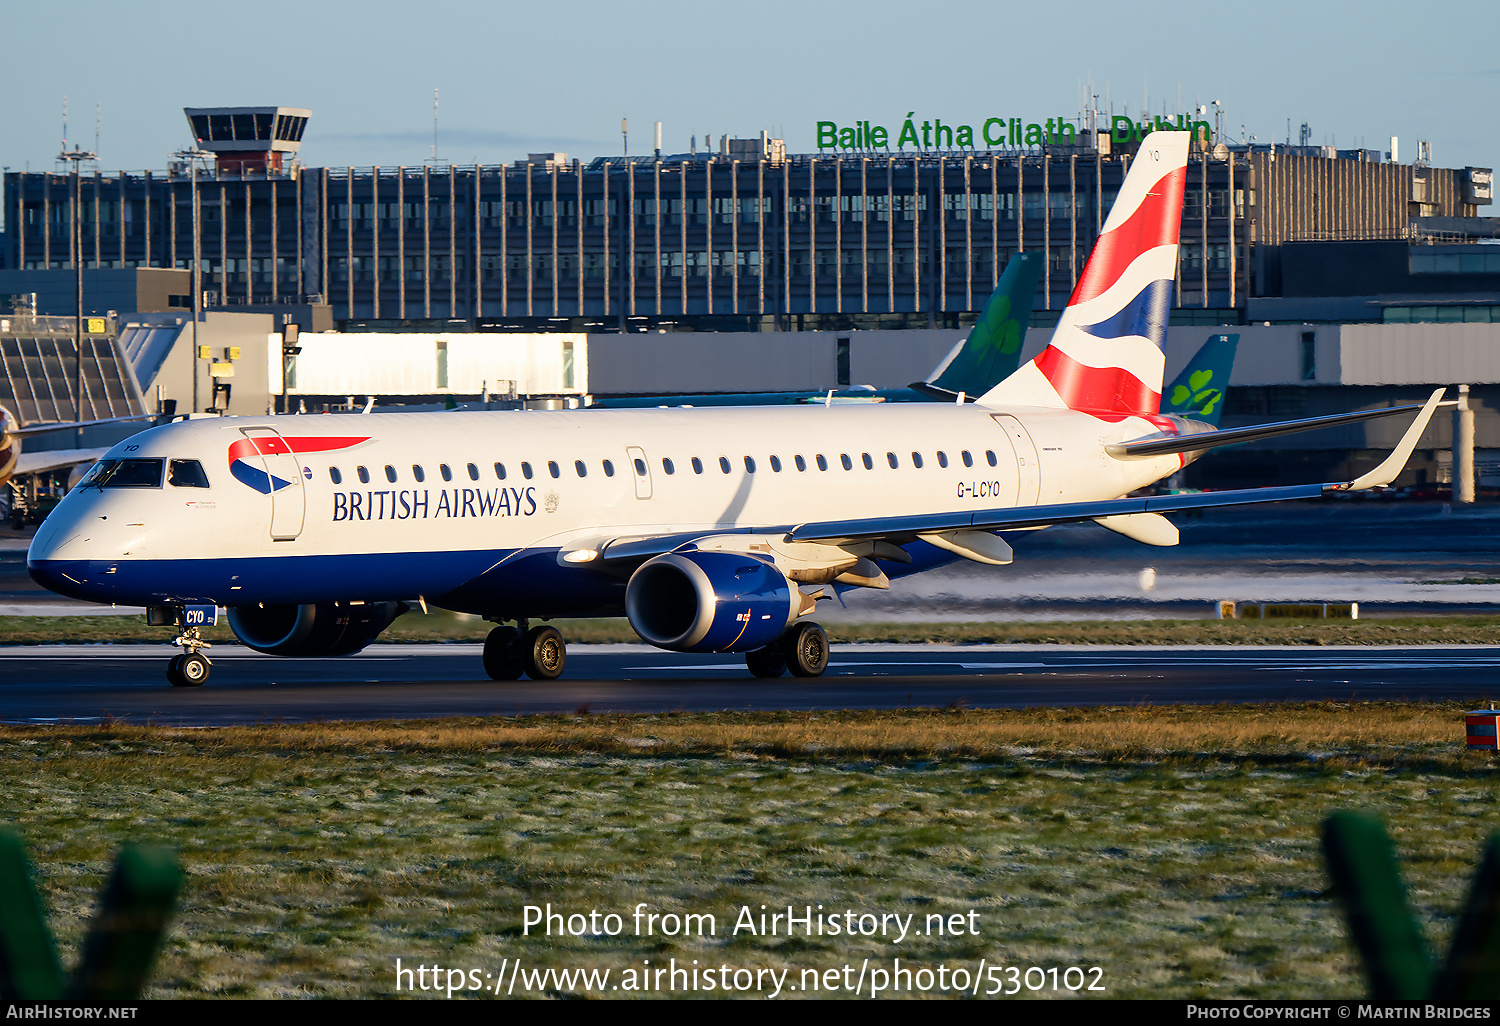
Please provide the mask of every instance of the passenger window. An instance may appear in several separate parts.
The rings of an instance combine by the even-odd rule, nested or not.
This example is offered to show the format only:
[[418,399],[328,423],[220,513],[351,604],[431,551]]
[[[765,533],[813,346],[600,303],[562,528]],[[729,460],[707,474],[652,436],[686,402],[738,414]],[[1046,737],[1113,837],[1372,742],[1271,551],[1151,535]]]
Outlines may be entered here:
[[507,475],[506,469],[503,463],[498,462],[494,464],[494,470],[497,480],[505,480]]
[[640,477],[646,477],[648,473],[647,467],[645,461],[639,458],[634,458],[633,463],[636,475]]
[[778,473],[781,471],[782,467],[779,457],[772,455],[769,460],[772,471]]
[[673,461],[669,458],[663,458],[662,461],[664,472],[669,475],[674,474],[674,466]]
[[820,471],[826,471],[828,467],[827,461],[824,455],[819,454],[815,456],[816,465]]
[[605,458],[602,462],[602,467],[606,477],[614,477],[614,468],[612,462]]
[[888,452],[887,457],[889,466],[893,469],[898,469],[899,465],[897,456],[892,452]]
[[415,481],[421,484],[425,479],[425,473],[420,465],[413,465],[412,470]]
[[862,462],[865,469],[869,470],[873,468],[873,462],[869,453],[862,453]]
[[550,476],[555,479],[560,478],[560,469],[558,464],[554,461],[548,461],[548,468]]
[[169,462],[168,480],[171,485],[181,487],[210,488],[206,474],[200,462],[196,460],[174,460]]
[[938,463],[940,468],[947,468],[948,464],[948,459],[944,451],[937,451],[937,457]]
[[801,455],[796,455],[794,458],[794,463],[798,472],[805,472],[806,468],[806,463],[804,459]]
[[579,478],[585,478],[587,473],[586,466],[583,460],[575,460],[575,472]]
[[357,475],[360,483],[366,484],[370,481],[369,473],[366,467],[362,466],[357,466]]
[[340,472],[337,468],[329,467],[328,469],[331,482],[336,485],[341,484],[342,477]]
[[993,467],[997,466],[997,458],[995,452],[987,449],[986,454],[987,461],[989,466]]
[[530,480],[533,475],[531,465],[527,462],[523,461],[521,465],[522,473],[525,479]]
[[719,464],[723,473],[728,475],[731,471],[731,466],[729,460],[726,458],[721,456],[719,459]]
[[443,481],[448,482],[452,480],[452,474],[451,470],[447,464],[439,464],[440,475]]
[[847,471],[852,470],[852,462],[850,458],[847,454],[841,454],[840,459],[843,469]]
[[971,453],[966,450],[961,452],[961,458],[965,467],[973,467],[973,459]]
[[756,472],[756,465],[754,459],[749,456],[744,456],[744,463],[747,474]]
[[385,474],[388,482],[395,483],[397,480],[397,473],[392,465],[385,465]]
[[923,468],[923,458],[919,452],[913,451],[911,457],[914,468],[919,469]]
[[467,466],[467,471],[469,476],[472,481],[478,481],[480,476],[479,471],[476,465],[470,462]]
[[703,466],[701,460],[696,456],[691,458],[691,465],[695,474],[701,475],[703,472]]

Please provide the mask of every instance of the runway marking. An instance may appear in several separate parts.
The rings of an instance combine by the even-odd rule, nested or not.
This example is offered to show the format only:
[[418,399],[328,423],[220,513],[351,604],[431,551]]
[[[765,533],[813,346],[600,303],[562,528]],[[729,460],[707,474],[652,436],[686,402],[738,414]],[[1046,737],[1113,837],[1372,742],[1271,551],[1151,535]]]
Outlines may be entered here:
[[[1051,667],[1057,664],[1037,662],[1024,662],[952,663],[947,661],[927,660],[899,661],[895,660],[830,661],[828,669],[853,668],[883,666],[917,667],[926,666],[959,666],[966,669],[977,669],[994,668],[998,669]],[[645,666],[629,666],[621,668],[626,671],[648,671],[671,670],[689,671],[712,670],[745,670],[744,662],[727,663],[682,663]]]

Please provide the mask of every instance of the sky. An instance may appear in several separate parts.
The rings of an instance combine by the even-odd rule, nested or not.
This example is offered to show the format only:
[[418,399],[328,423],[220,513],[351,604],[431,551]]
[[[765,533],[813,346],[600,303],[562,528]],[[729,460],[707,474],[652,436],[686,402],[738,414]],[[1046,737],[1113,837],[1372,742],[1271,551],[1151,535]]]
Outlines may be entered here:
[[358,4],[264,0],[254,5],[148,0],[25,5],[11,1],[3,18],[8,38],[0,164],[11,170],[55,168],[67,96],[69,145],[94,150],[97,107],[99,164],[105,171],[160,169],[191,141],[182,107],[280,104],[313,109],[300,156],[308,167],[419,164],[433,156],[433,90],[439,90],[437,159],[460,164],[509,162],[532,152],[561,151],[585,159],[621,152],[620,118],[629,118],[631,152],[650,150],[653,122],[662,121],[664,152],[685,152],[691,136],[783,136],[791,153],[814,150],[816,123],[867,120],[896,134],[907,115],[978,128],[987,117],[1074,118],[1093,92],[1114,113],[1189,111],[1219,100],[1225,141],[1283,141],[1307,122],[1313,143],[1387,150],[1394,134],[1404,163],[1426,139],[1439,167],[1497,166],[1500,140],[1493,113],[1500,79],[1500,5],[1488,0],[1338,3],[1271,1],[1230,5],[1154,0],[1149,5],[1079,0],[1063,5],[957,1],[806,0],[517,3],[476,0],[366,1]]

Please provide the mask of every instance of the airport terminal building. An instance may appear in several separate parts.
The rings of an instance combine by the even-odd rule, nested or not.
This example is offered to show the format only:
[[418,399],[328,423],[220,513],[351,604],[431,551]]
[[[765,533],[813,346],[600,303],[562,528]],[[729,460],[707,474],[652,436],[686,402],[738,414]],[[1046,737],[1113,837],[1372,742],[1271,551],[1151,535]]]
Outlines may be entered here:
[[[348,327],[429,328],[461,321],[470,329],[611,331],[648,326],[706,330],[950,326],[981,308],[1010,255],[1021,250],[1048,254],[1036,307],[1040,319],[1064,307],[1127,169],[1133,148],[1084,131],[1069,145],[984,150],[848,151],[788,155],[775,139],[724,140],[717,152],[570,160],[563,154],[538,154],[510,165],[305,168],[293,159],[310,112],[293,108],[220,108],[186,111],[201,153],[159,172],[9,173],[6,177],[4,267],[22,271],[72,267],[71,226],[77,218],[82,262],[89,268],[188,268],[198,257],[210,307],[318,303]],[[1255,300],[1317,295],[1324,286],[1323,246],[1362,242],[1354,262],[1398,262],[1393,295],[1436,290],[1466,296],[1500,291],[1500,262],[1458,260],[1495,222],[1477,215],[1490,200],[1489,171],[1388,163],[1379,152],[1316,147],[1211,148],[1204,139],[1188,167],[1174,323],[1231,324],[1257,319]],[[1379,304],[1355,319],[1386,320]]]

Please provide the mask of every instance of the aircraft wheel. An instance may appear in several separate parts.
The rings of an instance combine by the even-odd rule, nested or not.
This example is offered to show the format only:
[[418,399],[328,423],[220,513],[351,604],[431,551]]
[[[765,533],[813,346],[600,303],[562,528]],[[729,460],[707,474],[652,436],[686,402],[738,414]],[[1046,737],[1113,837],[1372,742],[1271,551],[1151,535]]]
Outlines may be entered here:
[[535,680],[552,680],[560,677],[566,665],[566,650],[564,638],[556,628],[540,626],[529,631],[521,647],[523,661],[526,675]]
[[502,626],[493,629],[485,639],[483,651],[483,665],[486,675],[493,680],[504,681],[520,679],[525,669],[519,650],[520,634],[514,627]]
[[208,659],[199,652],[177,655],[169,663],[167,674],[169,682],[175,687],[198,687],[207,681],[211,672],[211,665]]
[[776,678],[781,676],[787,671],[787,660],[784,653],[774,644],[763,648],[747,652],[745,656],[747,667],[753,676],[760,678]]
[[784,650],[787,664],[793,675],[800,677],[816,677],[821,675],[827,667],[829,656],[829,644],[825,631],[817,623],[805,622],[793,626],[784,639]]

